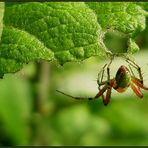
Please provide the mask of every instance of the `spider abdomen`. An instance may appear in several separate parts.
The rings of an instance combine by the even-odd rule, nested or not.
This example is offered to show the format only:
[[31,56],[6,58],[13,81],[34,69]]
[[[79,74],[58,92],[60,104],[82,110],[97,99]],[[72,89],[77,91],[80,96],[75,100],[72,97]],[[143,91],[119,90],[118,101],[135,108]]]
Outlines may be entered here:
[[125,92],[130,85],[131,83],[131,76],[127,67],[122,65],[122,67],[121,65],[117,72],[114,80],[115,81],[114,84],[113,88],[120,93]]

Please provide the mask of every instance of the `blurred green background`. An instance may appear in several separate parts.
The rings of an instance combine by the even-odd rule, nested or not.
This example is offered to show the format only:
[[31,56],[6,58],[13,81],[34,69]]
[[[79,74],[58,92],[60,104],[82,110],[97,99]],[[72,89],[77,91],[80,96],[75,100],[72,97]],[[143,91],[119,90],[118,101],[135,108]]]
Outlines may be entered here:
[[[111,101],[108,106],[104,106],[101,99],[93,101],[78,101],[65,96],[56,92],[56,89],[60,90],[75,96],[94,96],[97,92],[97,85],[96,81],[98,72],[104,64],[109,61],[100,57],[92,57],[82,62],[74,62],[68,63],[63,66],[59,66],[56,62],[49,63],[42,61],[35,63],[30,63],[27,65],[20,71],[14,74],[6,74],[0,82],[0,146],[37,145],[61,146],[70,145],[68,146],[77,145],[148,145],[148,92],[144,91],[144,98],[140,99],[134,94],[130,88],[129,88],[127,92],[120,94],[113,89],[112,94]],[[140,46],[141,50],[137,53],[134,56],[136,63],[141,66],[142,70],[143,70],[144,84],[148,86],[148,28],[136,37],[136,43]],[[116,49],[125,50],[126,48],[125,43],[125,39],[121,39],[117,36],[111,33],[106,36],[105,41],[107,46],[116,53]],[[114,76],[119,66],[128,64],[121,58],[116,58],[111,66],[111,75]]]

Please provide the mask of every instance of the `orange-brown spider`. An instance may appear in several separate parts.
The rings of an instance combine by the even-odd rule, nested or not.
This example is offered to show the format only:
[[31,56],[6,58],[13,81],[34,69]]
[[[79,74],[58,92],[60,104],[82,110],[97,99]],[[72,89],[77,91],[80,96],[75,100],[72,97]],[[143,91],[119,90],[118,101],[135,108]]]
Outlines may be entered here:
[[[106,63],[100,73],[98,73],[98,78],[97,82],[98,86],[98,90],[99,90],[97,94],[93,97],[75,97],[58,90],[56,90],[56,91],[65,95],[72,98],[79,100],[86,100],[84,99],[91,100],[97,99],[101,96],[102,96],[104,105],[107,105],[110,101],[112,88],[114,88],[117,92],[122,93],[126,91],[130,86],[131,88],[136,95],[140,98],[144,97],[140,89],[148,90],[148,87],[144,86],[143,83],[143,79],[141,71],[141,68],[134,62],[128,59],[125,60],[129,63],[129,69],[125,66],[124,65],[120,66],[114,78],[111,79],[110,76],[110,66],[112,62],[112,59],[111,62],[107,65]],[[139,76],[139,78],[137,78],[132,70],[131,66],[135,68],[138,72]],[[105,81],[103,81],[103,78],[104,74],[106,68],[107,76],[107,80]],[[106,93],[104,97],[104,95],[105,91]],[[100,77],[101,74],[101,79]]]

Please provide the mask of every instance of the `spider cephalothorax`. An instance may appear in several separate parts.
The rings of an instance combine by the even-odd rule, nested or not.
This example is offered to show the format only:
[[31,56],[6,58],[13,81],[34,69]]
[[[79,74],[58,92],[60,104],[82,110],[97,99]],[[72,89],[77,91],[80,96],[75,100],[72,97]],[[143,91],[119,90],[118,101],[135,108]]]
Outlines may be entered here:
[[[122,93],[126,91],[130,86],[131,88],[136,95],[140,98],[144,97],[140,89],[148,90],[148,88],[143,85],[143,79],[141,71],[141,68],[134,62],[128,59],[126,60],[129,64],[130,71],[125,65],[120,66],[114,78],[111,79],[110,76],[110,67],[112,60],[111,61],[108,65],[106,63],[100,72],[98,74],[98,81],[97,79],[98,89],[99,90],[98,92],[95,96],[95,97],[84,98],[82,97],[75,97],[62,92],[58,90],[57,91],[67,96],[71,97],[75,99],[82,100],[86,100],[84,99],[91,100],[97,99],[101,96],[102,96],[104,105],[106,105],[109,103],[111,96],[111,92],[112,88],[116,90],[117,92]],[[139,77],[138,79],[134,74],[132,69],[131,66],[135,68],[138,71]],[[104,72],[106,71],[107,73],[107,80],[103,81]],[[106,93],[104,97],[104,95],[105,91]]]

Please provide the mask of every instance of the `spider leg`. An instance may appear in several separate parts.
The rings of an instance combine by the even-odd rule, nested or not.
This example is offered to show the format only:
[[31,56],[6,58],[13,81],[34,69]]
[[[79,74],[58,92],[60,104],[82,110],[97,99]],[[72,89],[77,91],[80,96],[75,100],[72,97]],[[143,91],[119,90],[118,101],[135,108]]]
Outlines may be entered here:
[[112,80],[110,78],[110,66],[112,62],[113,59],[113,57],[108,65],[107,70],[107,75],[108,79],[106,83],[107,89],[105,90],[107,90],[105,98],[103,96],[103,104],[106,105],[110,102],[111,95],[112,85]]
[[108,87],[107,90],[105,98],[103,101],[103,103],[105,106],[110,102],[111,94],[112,87]]
[[[141,68],[133,61],[128,58],[127,57],[126,62],[127,62],[137,70],[139,75],[140,81],[143,85],[143,80]],[[130,69],[131,69],[131,68],[130,67]],[[132,73],[133,73],[133,72],[132,71]]]
[[148,87],[144,86],[141,81],[137,78],[136,77],[132,77],[132,82],[137,86],[140,88],[145,89],[143,90],[148,90]]
[[[106,63],[102,68],[102,70],[98,73],[98,77],[97,82],[99,86],[100,82],[102,83],[104,75],[105,68],[107,65]],[[99,80],[100,78],[100,74],[101,76],[101,80]]]
[[[148,87],[144,86],[143,83],[143,79],[141,69],[135,62],[129,59],[127,59],[127,62],[132,66],[137,69],[139,76],[139,78],[136,78],[134,75],[134,73],[132,77],[132,82],[131,86],[132,90],[136,93],[135,94],[141,98],[143,97],[142,92],[141,94],[140,88],[146,90],[148,90]],[[135,85],[138,87],[137,89],[135,86]],[[132,72],[132,69],[131,70]]]
[[114,57],[112,57],[107,67],[107,72],[108,82],[110,82],[110,66],[112,62]]
[[106,91],[107,87],[107,85],[105,85],[96,95],[95,97],[75,97],[71,95],[65,93],[61,91],[57,90],[56,91],[64,95],[72,98],[78,100],[93,100],[97,99],[101,96],[102,96],[105,91]]
[[136,95],[141,98],[143,98],[143,95],[140,90],[137,89],[133,83],[131,84],[131,88]]
[[130,64],[128,65],[131,73],[135,78],[135,75],[132,69]]
[[[105,68],[107,65],[108,64],[105,64],[102,69],[98,74],[97,85],[98,83],[98,89],[100,93],[101,91],[101,86],[107,83],[106,82],[105,80],[103,83],[103,80]],[[103,100],[104,100],[104,96],[102,92],[102,96],[101,94]],[[101,74],[101,78],[100,80],[100,76]],[[96,96],[97,98],[97,95]]]
[[102,89],[101,88],[94,98],[97,98],[103,95],[103,93],[107,90],[108,86],[109,85],[105,85]]

